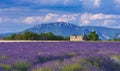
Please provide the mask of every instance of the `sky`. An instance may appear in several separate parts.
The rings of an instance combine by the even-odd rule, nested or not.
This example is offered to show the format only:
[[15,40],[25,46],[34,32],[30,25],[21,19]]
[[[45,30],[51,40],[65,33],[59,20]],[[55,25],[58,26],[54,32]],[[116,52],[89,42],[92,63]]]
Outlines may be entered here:
[[120,0],[1,0],[0,3],[0,33],[17,32],[21,31],[30,27],[34,26],[38,24],[41,24],[55,22],[68,22],[76,25],[83,26],[100,26],[114,28],[120,28]]

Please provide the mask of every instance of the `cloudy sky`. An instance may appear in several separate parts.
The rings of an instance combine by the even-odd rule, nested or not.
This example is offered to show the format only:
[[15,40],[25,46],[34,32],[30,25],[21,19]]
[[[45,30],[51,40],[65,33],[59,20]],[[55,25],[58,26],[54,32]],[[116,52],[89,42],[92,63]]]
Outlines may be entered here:
[[120,28],[120,0],[1,0],[0,3],[0,33],[13,32],[17,32],[25,29],[32,26],[39,24],[47,23],[52,22],[67,22],[75,24],[81,26],[101,26],[115,28]]

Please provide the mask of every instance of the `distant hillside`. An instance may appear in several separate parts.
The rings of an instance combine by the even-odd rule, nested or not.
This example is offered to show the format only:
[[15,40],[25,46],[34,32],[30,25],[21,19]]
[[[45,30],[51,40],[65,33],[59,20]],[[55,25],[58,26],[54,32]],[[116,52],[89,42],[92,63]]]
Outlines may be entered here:
[[101,39],[105,40],[108,39],[116,38],[120,37],[120,29],[116,29],[103,27],[93,26],[85,26],[82,28],[87,28],[87,29],[92,31],[93,30],[97,32]]
[[56,35],[67,36],[69,36],[73,34],[79,35],[83,35],[84,31],[87,35],[88,33],[89,35],[90,31],[95,31],[99,34],[100,38],[100,39],[107,40],[105,39],[110,39],[116,37],[120,37],[120,29],[116,29],[103,27],[93,26],[78,26],[73,24],[62,22],[54,22],[56,23],[51,23],[41,24],[27,29],[19,33],[23,33],[24,31],[28,31],[37,33],[41,33],[44,32],[42,33],[51,32]]
[[120,29],[115,29],[103,27],[93,26],[78,26],[73,24],[62,22],[57,22],[53,23],[41,24],[31,28],[27,29],[29,31],[37,33],[46,32],[52,32],[57,35],[68,36],[69,36],[73,34],[79,35],[83,35],[84,31],[87,35],[88,34],[91,32],[89,31],[95,31],[99,34],[100,38],[104,40],[116,37],[119,37],[120,35]]
[[[39,33],[44,32],[42,33],[50,32],[54,33],[56,35],[69,36],[73,34],[80,35],[84,34],[82,33],[84,32],[88,33],[91,32],[87,29],[83,29],[83,28],[73,24],[62,22],[57,22],[55,23],[50,23],[38,25],[34,27],[24,30],[27,31],[31,31],[32,32]],[[23,31],[23,32],[24,32],[24,31]]]
[[3,33],[5,34],[0,34],[0,38],[9,36],[13,34],[14,33]]

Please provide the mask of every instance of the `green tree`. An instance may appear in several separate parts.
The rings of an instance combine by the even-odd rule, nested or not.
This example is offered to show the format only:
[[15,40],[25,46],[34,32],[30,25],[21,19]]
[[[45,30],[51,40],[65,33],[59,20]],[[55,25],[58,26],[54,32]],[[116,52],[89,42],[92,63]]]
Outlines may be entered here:
[[99,35],[95,32],[97,31],[94,31],[90,32],[90,33],[87,37],[88,40],[96,41],[99,40]]
[[88,40],[87,34],[84,32],[83,34],[83,38],[84,40]]
[[6,40],[14,40],[16,35],[16,33],[12,34],[11,36],[3,38]]
[[27,32],[22,33],[24,34],[22,35],[24,40],[28,40],[30,38],[28,36],[29,32],[25,31]]
[[4,38],[7,40],[69,40],[69,38],[67,37],[59,36],[55,35],[51,32],[46,33],[42,33],[38,34],[33,32],[26,31],[22,34],[14,34],[9,37]]
[[23,39],[21,34],[17,34],[14,36],[14,40],[22,40]]
[[38,35],[39,39],[40,40],[46,40],[46,34],[45,33],[41,33]]
[[52,32],[48,32],[47,34],[46,32],[46,36],[47,40],[54,40],[54,34]]
[[16,33],[15,33],[11,35],[10,39],[15,39]]
[[26,40],[37,40],[38,39],[38,35],[35,33],[26,31],[26,32],[23,33],[23,39]]

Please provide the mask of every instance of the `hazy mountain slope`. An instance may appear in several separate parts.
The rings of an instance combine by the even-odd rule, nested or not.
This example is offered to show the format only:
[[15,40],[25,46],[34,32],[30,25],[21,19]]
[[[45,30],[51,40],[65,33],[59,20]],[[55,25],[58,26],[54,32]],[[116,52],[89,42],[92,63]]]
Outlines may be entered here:
[[[55,35],[68,36],[75,34],[78,35],[83,35],[84,31],[87,35],[88,33],[89,35],[90,31],[96,31],[99,35],[100,39],[106,40],[107,39],[115,38],[116,37],[120,37],[120,29],[116,29],[103,27],[95,26],[78,26],[73,24],[62,22],[57,22],[53,23],[49,23],[36,25],[37,26],[32,27],[18,33],[22,33],[26,31],[29,31],[37,33],[41,33],[44,32],[42,33],[51,32],[55,34]],[[0,35],[1,37],[11,35],[11,33],[7,34],[9,33],[5,34],[2,34]]]
[[72,35],[73,34],[79,35],[83,35],[84,31],[86,34],[90,33],[90,31],[95,31],[99,34],[100,38],[105,40],[108,39],[116,37],[118,37],[118,36],[120,33],[120,29],[115,29],[103,27],[93,26],[78,26],[73,24],[62,22],[57,22],[53,23],[50,23],[38,25],[34,27],[27,29],[27,30],[32,32],[39,33],[44,32],[42,33],[48,32],[52,32],[57,35],[68,36]]

